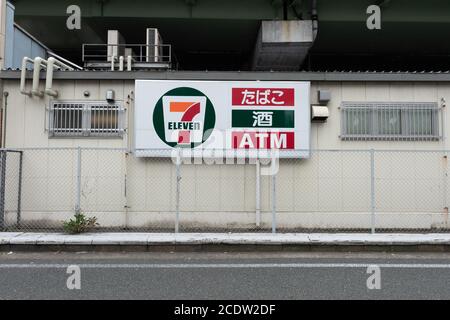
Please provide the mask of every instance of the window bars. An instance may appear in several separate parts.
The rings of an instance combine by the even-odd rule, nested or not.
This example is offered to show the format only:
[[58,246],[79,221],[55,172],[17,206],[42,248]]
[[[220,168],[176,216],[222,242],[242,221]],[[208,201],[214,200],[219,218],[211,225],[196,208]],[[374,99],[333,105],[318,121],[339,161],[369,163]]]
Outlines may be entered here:
[[90,136],[101,137],[122,137],[124,130],[124,109],[121,103],[117,103],[111,104],[103,102],[72,102],[50,101],[49,118],[49,136],[58,137],[86,137]]
[[346,140],[404,140],[423,141],[440,140],[439,121],[439,108],[437,103],[398,103],[364,102],[360,103],[354,102],[343,102],[341,108],[341,139]]

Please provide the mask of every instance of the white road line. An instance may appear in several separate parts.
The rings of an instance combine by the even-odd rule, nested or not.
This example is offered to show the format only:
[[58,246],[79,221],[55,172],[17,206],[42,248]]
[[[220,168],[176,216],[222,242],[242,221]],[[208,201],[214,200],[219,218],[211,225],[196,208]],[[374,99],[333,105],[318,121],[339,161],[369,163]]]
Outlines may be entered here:
[[43,269],[66,268],[71,265],[76,265],[81,268],[90,269],[206,269],[210,268],[215,269],[242,268],[246,269],[261,268],[367,268],[370,266],[377,266],[381,268],[421,269],[450,269],[450,264],[399,264],[355,263],[354,264],[350,263],[252,263],[244,264],[240,263],[232,264],[229,263],[225,264],[167,264],[78,264],[76,262],[69,264],[0,264],[0,269]]

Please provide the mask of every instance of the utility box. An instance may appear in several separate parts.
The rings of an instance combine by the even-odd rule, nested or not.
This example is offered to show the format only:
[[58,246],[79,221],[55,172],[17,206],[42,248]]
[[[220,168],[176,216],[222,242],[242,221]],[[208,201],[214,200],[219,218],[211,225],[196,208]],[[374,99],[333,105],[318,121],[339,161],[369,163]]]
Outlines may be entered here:
[[320,104],[328,104],[328,103],[331,99],[331,92],[327,90],[319,90],[318,93],[318,100]]

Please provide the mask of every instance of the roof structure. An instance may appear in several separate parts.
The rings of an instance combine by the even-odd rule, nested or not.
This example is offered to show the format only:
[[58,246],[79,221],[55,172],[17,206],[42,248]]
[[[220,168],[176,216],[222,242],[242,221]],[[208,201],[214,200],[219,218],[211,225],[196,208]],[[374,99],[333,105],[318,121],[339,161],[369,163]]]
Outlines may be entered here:
[[[450,82],[450,71],[428,72],[423,71],[419,72],[396,72],[392,71],[388,72],[372,72],[368,71],[362,72],[329,71],[321,72],[310,72],[306,71],[294,72],[277,72],[221,71],[133,71],[129,72],[119,71],[56,71],[54,74],[54,79],[58,80],[134,80],[138,79],[159,80],[220,80],[253,81],[257,80],[266,81],[326,81],[330,82],[361,81],[392,82]],[[20,71],[16,70],[3,70],[0,74],[0,79],[20,79]],[[32,79],[32,73],[28,72],[28,78]],[[41,72],[41,77],[44,78],[45,74]]]

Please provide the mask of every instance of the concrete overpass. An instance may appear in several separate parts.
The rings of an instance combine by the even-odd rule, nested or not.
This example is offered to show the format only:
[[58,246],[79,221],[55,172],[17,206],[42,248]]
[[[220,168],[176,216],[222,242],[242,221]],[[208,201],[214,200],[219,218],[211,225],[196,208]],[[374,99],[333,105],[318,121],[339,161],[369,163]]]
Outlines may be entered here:
[[[42,0],[15,0],[16,22],[57,52],[75,61],[80,61],[82,43],[105,43],[107,29],[119,29],[129,43],[144,43],[145,27],[158,27],[165,42],[172,44],[182,69],[189,70],[249,70],[259,28],[262,20],[284,20],[311,19],[310,0],[151,0]],[[301,69],[312,70],[341,69],[369,70],[445,70],[450,69],[450,44],[446,39],[450,33],[450,2],[443,0],[341,0],[317,0],[319,27],[318,37]],[[369,31],[366,27],[366,9],[371,4],[379,4],[382,9],[382,30]],[[65,27],[67,17],[66,8],[73,3],[80,6],[83,18],[81,30],[71,31]]]

